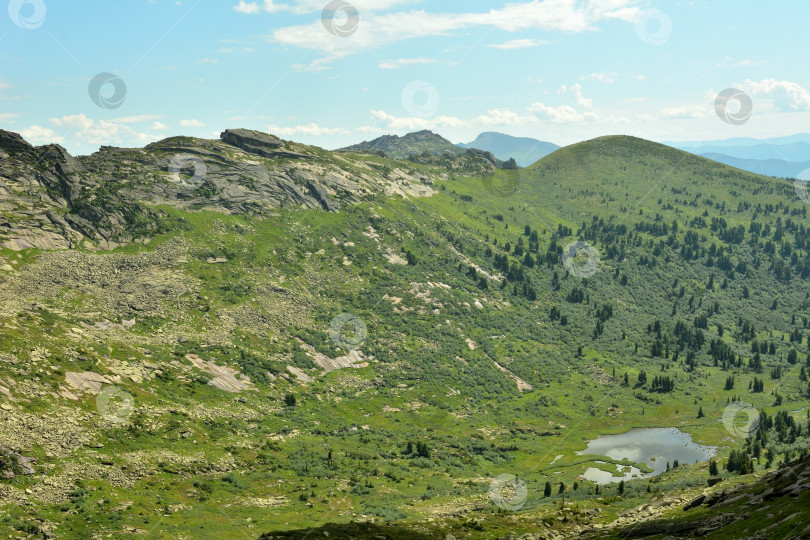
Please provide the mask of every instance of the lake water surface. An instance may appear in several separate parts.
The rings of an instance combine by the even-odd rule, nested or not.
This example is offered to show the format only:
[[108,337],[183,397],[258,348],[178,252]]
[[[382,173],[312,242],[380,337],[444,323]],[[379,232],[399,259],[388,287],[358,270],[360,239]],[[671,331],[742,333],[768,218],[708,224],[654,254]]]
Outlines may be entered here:
[[577,453],[581,455],[593,455],[606,456],[616,460],[627,459],[635,463],[643,463],[654,471],[650,473],[643,473],[637,467],[627,466],[616,466],[618,475],[593,467],[585,471],[583,477],[599,484],[605,484],[633,478],[642,478],[658,475],[666,470],[667,462],[671,464],[676,460],[683,465],[705,461],[716,454],[716,447],[701,445],[692,441],[691,435],[674,428],[643,428],[616,435],[603,435],[589,442],[586,449]]

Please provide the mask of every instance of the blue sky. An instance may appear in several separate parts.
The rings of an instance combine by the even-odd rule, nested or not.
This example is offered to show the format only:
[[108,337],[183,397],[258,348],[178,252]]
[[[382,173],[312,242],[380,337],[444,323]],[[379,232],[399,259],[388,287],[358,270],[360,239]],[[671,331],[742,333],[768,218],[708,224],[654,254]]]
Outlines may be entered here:
[[[138,0],[95,2],[83,0],[10,0],[7,14],[0,10],[0,128],[21,132],[32,144],[58,142],[75,154],[93,153],[99,145],[138,146],[176,134],[213,138],[226,128],[243,127],[273,132],[284,138],[335,148],[382,135],[430,128],[455,142],[472,140],[481,131],[498,131],[566,144],[602,135],[624,133],[656,140],[686,140],[777,136],[810,131],[810,1],[709,1],[557,0],[474,1],[354,0],[330,12],[325,0]],[[730,87],[750,98],[751,114],[744,122],[724,122],[715,111],[715,96]],[[100,73],[100,90],[91,98],[91,80]],[[734,115],[741,102],[731,100],[728,111]]]

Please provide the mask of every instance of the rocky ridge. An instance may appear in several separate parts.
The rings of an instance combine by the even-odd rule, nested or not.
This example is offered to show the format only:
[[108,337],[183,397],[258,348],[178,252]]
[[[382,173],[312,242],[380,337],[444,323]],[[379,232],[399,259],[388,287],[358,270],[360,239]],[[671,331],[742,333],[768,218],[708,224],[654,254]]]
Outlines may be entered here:
[[90,156],[73,157],[60,145],[33,146],[16,133],[0,129],[0,246],[14,250],[33,248],[51,250],[81,247],[106,250],[125,244],[144,241],[161,232],[161,220],[166,214],[159,206],[265,216],[270,216],[279,208],[319,208],[331,212],[338,211],[343,204],[354,204],[377,194],[413,196],[430,196],[431,175],[406,164],[391,163],[382,165],[367,157],[333,154],[320,149],[285,141],[269,134],[243,129],[225,130],[217,141],[175,136],[140,148],[120,148],[105,146]]

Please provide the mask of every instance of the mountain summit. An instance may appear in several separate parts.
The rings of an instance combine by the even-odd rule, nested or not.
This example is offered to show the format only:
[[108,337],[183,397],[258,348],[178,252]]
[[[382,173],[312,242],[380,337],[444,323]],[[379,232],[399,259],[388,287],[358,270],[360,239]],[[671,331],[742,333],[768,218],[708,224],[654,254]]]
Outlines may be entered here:
[[429,130],[422,130],[401,136],[393,135],[384,135],[373,140],[360,143],[346,147],[340,150],[363,152],[382,152],[388,157],[395,159],[407,159],[412,155],[420,155],[426,152],[438,155],[449,153],[453,155],[460,155],[465,151],[443,137]]
[[463,148],[475,148],[491,152],[498,159],[504,161],[514,158],[518,166],[526,167],[561,147],[553,143],[526,137],[518,137],[496,132],[483,132],[475,140],[468,143],[460,143],[456,146]]

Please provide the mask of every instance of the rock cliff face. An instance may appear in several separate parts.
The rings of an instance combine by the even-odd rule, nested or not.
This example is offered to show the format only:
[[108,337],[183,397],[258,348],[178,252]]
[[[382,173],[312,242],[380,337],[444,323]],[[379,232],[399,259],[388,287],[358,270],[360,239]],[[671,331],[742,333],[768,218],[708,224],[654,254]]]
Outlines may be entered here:
[[305,159],[307,155],[287,150],[282,140],[272,135],[250,130],[240,129],[227,130],[220,135],[221,140],[225,142],[241,149],[248,153],[256,154],[263,157],[270,158],[284,157],[294,159]]
[[220,141],[181,137],[174,137],[140,148],[103,147],[91,156],[73,157],[59,145],[33,147],[18,134],[0,129],[0,246],[16,250],[34,247],[45,249],[66,249],[82,246],[93,249],[112,249],[118,245],[145,240],[160,232],[161,204],[188,209],[271,216],[278,208],[318,208],[328,211],[338,211],[342,204],[354,204],[376,193],[397,193],[408,196],[426,196],[433,193],[424,172],[418,172],[406,163],[375,163],[373,158],[331,154],[321,149],[284,141],[272,135],[244,129],[233,129],[222,132]]

